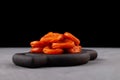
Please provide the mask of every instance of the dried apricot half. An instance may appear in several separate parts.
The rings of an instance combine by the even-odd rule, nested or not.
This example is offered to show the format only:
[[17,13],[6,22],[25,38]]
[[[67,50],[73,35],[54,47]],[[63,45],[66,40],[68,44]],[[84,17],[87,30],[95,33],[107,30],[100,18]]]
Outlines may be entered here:
[[79,45],[80,44],[80,40],[72,34],[68,32],[65,32],[64,35],[65,38],[69,39],[74,41],[76,45]]
[[69,39],[65,40],[62,42],[56,43],[52,43],[52,48],[61,48],[62,49],[67,48],[71,48],[75,46],[74,42],[71,40],[67,40]]
[[41,38],[40,41],[43,42],[49,43],[58,42],[63,39],[63,34],[50,32],[48,33]]
[[71,53],[76,53],[81,52],[82,46],[75,46],[72,48],[67,49],[68,52]]
[[53,49],[48,46],[47,46],[43,48],[43,52],[46,54],[62,54],[63,53],[63,49],[60,49],[56,48],[58,49]]

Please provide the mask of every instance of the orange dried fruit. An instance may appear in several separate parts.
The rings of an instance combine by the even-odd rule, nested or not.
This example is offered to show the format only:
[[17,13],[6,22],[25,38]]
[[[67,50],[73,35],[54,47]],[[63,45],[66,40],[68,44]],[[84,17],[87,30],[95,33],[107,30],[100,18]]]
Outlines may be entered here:
[[43,49],[39,47],[34,47],[30,49],[30,52],[33,53],[42,53],[42,51]]
[[48,46],[47,46],[43,48],[43,52],[46,54],[62,54],[63,53],[63,49],[60,49],[56,48],[58,49],[53,49]]
[[67,48],[71,48],[75,46],[74,42],[70,40],[66,39],[68,40],[64,40],[63,42],[56,43],[52,43],[52,48],[61,48],[62,49]]
[[63,39],[63,34],[50,32],[48,33],[41,38],[40,41],[48,43],[58,42]]
[[71,53],[76,53],[81,52],[82,46],[75,46],[72,48],[67,49],[68,52]]
[[79,45],[80,44],[80,40],[72,34],[68,32],[65,32],[64,35],[65,38],[69,39],[74,41],[76,45]]
[[47,44],[41,41],[31,41],[30,43],[31,47],[43,47],[47,45]]
[[66,51],[70,53],[76,53],[81,51],[82,46],[80,44],[80,40],[72,34],[68,32],[66,32],[63,34],[55,32],[49,32],[46,34],[42,37],[41,37],[39,41],[35,40],[37,41],[31,41],[30,43],[31,47],[30,52],[34,53],[38,53],[51,54],[61,54],[65,51],[66,53]]

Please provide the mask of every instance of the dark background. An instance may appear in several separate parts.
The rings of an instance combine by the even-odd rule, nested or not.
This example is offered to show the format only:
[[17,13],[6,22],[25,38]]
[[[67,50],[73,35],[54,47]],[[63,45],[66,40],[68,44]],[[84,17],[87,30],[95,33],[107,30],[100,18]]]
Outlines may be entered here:
[[120,43],[119,34],[120,34],[119,27],[120,26],[118,21],[119,17],[118,18],[119,11],[112,7],[108,6],[105,7],[99,6],[98,7],[96,3],[96,6],[84,6],[76,8],[70,7],[65,7],[61,9],[61,7],[57,8],[55,8],[55,6],[48,8],[50,7],[43,8],[43,6],[41,7],[30,7],[26,6],[26,7],[16,6],[10,7],[8,6],[3,8],[1,18],[0,41],[0,47],[30,47],[29,43],[34,40],[38,40],[45,34],[50,31],[63,33],[67,31],[71,33],[77,37],[81,40],[81,45],[85,47],[120,47]]

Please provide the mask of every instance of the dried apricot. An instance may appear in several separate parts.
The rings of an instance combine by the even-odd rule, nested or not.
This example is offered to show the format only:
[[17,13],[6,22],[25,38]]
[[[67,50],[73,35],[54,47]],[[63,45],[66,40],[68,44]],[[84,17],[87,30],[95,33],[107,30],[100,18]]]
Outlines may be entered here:
[[47,44],[41,41],[31,41],[30,43],[31,47],[43,47],[47,45]]
[[58,42],[63,39],[63,34],[50,32],[48,33],[41,38],[40,41],[48,43]]
[[80,40],[72,34],[68,32],[65,32],[64,35],[65,38],[69,39],[74,41],[76,45],[79,45],[80,44]]
[[42,53],[42,51],[43,49],[39,47],[33,47],[35,48],[31,48],[30,51],[32,53]]
[[76,53],[81,52],[81,50],[82,46],[75,46],[72,48],[67,49],[68,52],[72,53]]
[[52,48],[61,48],[62,49],[67,48],[71,48],[75,46],[74,42],[70,40],[65,40],[62,42],[56,43],[52,43]]
[[31,47],[30,52],[34,53],[38,53],[53,54],[61,54],[65,51],[66,53],[66,51],[70,53],[76,53],[81,51],[82,46],[80,46],[80,40],[76,37],[70,33],[68,32],[66,32],[63,34],[55,32],[49,32],[46,34],[42,37],[41,37],[39,41],[35,40],[37,41],[31,41],[30,43]]
[[43,52],[46,54],[62,54],[63,53],[63,49],[60,49],[56,48],[58,49],[53,49],[48,46],[47,46],[43,48]]

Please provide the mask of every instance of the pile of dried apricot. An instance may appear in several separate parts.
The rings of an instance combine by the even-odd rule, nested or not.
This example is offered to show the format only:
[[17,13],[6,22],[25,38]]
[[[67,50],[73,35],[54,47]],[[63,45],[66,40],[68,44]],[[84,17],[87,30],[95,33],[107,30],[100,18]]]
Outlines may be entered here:
[[80,40],[72,34],[68,32],[64,32],[63,34],[55,32],[48,32],[48,33],[44,35],[44,36],[39,39],[41,40],[31,41],[30,44],[31,47],[30,52],[32,53],[36,53],[40,54],[38,53],[51,54],[62,54],[66,52],[69,53],[77,53],[81,51],[82,46],[80,44]]

